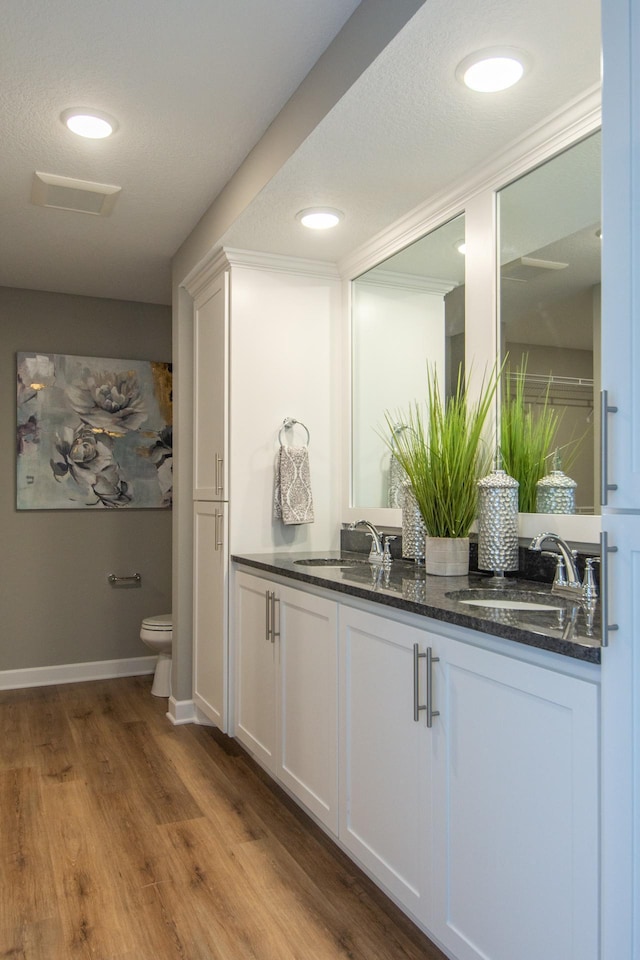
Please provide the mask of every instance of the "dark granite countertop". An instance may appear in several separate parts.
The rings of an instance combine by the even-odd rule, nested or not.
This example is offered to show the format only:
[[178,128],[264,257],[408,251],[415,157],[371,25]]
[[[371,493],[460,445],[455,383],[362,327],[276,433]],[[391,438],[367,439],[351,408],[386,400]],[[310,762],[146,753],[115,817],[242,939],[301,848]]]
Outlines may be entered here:
[[551,595],[551,585],[510,578],[499,590],[506,599],[518,600],[523,592],[547,595],[550,603],[562,605],[562,610],[518,610],[469,605],[446,595],[473,588],[475,598],[494,597],[496,589],[489,576],[472,572],[466,577],[445,577],[427,576],[423,566],[405,560],[394,560],[389,568],[369,564],[362,554],[328,551],[324,553],[286,553],[234,555],[232,561],[297,581],[474,630],[592,663],[600,663],[601,651],[599,613],[597,608],[591,625],[589,616],[582,604]]

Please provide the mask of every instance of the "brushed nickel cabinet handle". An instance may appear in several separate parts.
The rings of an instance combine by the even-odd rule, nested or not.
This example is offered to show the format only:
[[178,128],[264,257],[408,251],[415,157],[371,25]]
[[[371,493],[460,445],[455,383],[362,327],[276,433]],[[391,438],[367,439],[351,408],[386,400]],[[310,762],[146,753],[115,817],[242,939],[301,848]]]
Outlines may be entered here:
[[216,493],[223,493],[224,486],[223,483],[223,458],[216,453],[215,456],[215,471],[216,489]]
[[216,551],[224,546],[224,538],[223,517],[223,513],[216,510],[214,514],[215,520],[215,533],[214,548]]
[[[272,643],[275,643],[275,639],[280,637],[280,599],[276,595],[274,590],[272,593],[272,615],[271,613],[272,630],[271,634],[272,638]],[[278,609],[277,630],[276,628],[276,605],[278,605]]]
[[600,464],[601,484],[600,499],[602,507],[608,505],[608,492],[618,490],[618,485],[609,483],[608,480],[608,414],[618,412],[618,407],[614,405],[610,405],[608,401],[608,391],[603,389],[600,398],[601,402],[600,445]]
[[426,658],[427,654],[419,652],[419,647],[418,643],[413,643],[413,721],[418,723],[420,712],[427,709],[427,704],[419,704],[419,664],[420,660]]
[[431,728],[433,724],[433,718],[440,715],[439,711],[433,709],[433,679],[432,664],[439,661],[440,657],[433,657],[432,647],[428,647],[426,652],[427,666],[427,700],[426,704],[427,718],[427,727]]
[[609,546],[608,541],[608,532],[602,531],[600,535],[600,545],[601,549],[600,566],[600,601],[601,623],[601,645],[604,647],[608,646],[609,640],[609,632],[616,631],[620,628],[617,623],[610,624],[608,621],[609,614],[608,607],[608,578],[609,574],[608,563],[609,554],[617,552],[618,550],[617,546]]
[[268,643],[271,639],[271,591],[265,591],[266,607],[265,618],[266,630],[265,635],[265,639]]

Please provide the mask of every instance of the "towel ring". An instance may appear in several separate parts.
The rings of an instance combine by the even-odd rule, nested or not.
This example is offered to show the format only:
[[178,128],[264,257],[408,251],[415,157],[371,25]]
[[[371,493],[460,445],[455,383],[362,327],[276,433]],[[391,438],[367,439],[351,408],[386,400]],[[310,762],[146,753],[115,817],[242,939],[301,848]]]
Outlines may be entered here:
[[281,445],[282,443],[282,435],[284,430],[292,428],[297,424],[305,430],[306,434],[306,445],[308,445],[310,441],[310,432],[304,423],[293,418],[285,418],[278,434],[278,440]]

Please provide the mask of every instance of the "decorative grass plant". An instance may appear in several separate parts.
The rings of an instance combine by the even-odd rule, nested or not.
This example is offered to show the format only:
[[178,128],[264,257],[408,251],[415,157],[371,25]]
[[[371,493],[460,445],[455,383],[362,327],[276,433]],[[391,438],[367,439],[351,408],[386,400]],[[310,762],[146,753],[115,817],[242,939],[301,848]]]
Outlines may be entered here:
[[[536,484],[548,471],[547,459],[555,450],[555,440],[560,418],[549,402],[549,384],[534,413],[532,405],[525,400],[525,387],[527,359],[525,354],[521,365],[516,371],[515,377],[511,378],[508,367],[503,390],[500,427],[500,447],[503,466],[507,473],[519,482],[519,512],[536,513]],[[510,384],[513,378],[516,389],[511,393]]]
[[[410,480],[413,492],[430,537],[449,538],[466,538],[476,517],[477,501],[477,480],[490,468],[491,452],[483,442],[482,433],[496,389],[497,377],[494,369],[488,384],[482,383],[479,397],[474,403],[469,400],[460,366],[455,394],[443,401],[435,369],[427,369],[427,395],[426,409],[417,401],[406,414],[386,415],[388,430],[385,440]],[[405,424],[406,430],[397,431],[398,421]]]

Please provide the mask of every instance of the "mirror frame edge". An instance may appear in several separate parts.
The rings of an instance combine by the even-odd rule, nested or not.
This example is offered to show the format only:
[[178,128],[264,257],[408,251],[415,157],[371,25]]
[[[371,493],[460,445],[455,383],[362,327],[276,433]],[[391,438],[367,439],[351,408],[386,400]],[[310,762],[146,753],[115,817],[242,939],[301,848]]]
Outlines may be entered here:
[[[601,88],[598,84],[506,148],[499,156],[471,177],[458,182],[454,187],[437,195],[374,237],[371,241],[340,261],[338,267],[344,286],[343,300],[346,320],[343,324],[343,378],[344,390],[343,417],[341,524],[347,524],[363,517],[380,526],[401,528],[403,515],[400,509],[380,507],[354,507],[352,492],[352,331],[352,281],[458,214],[467,215],[467,207],[475,203],[493,206],[491,257],[497,259],[496,197],[499,190],[517,178],[601,128]],[[521,538],[533,537],[548,519],[552,529],[566,539],[576,542],[598,544],[600,535],[601,515],[553,515],[519,514],[519,529]],[[496,268],[491,278],[491,342],[496,341],[499,320],[498,312],[497,274]],[[498,355],[496,347],[492,361]]]

